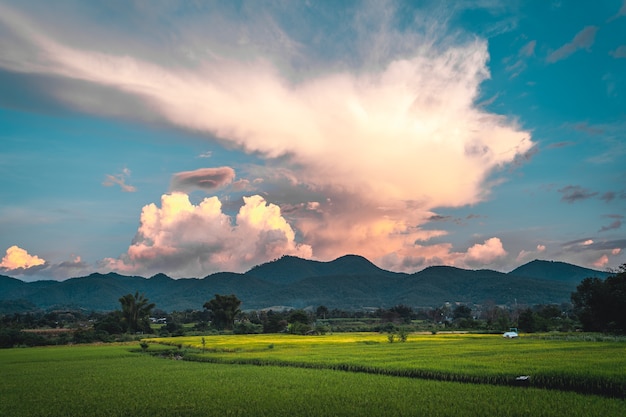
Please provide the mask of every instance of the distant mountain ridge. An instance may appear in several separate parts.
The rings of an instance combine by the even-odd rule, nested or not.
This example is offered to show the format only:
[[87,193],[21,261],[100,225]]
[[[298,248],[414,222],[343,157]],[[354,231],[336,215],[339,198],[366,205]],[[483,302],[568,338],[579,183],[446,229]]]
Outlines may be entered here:
[[236,294],[243,302],[242,309],[258,309],[278,305],[291,306],[295,308],[324,305],[330,308],[357,309],[368,307],[389,307],[400,304],[416,307],[438,306],[445,302],[512,304],[540,304],[568,302],[571,294],[581,280],[589,276],[604,278],[610,274],[560,262],[534,260],[507,273],[490,270],[468,270],[445,266],[433,266],[412,274],[391,272],[380,268],[361,256],[347,255],[328,262],[314,261],[288,256],[254,267],[244,274],[225,272],[216,273],[203,278],[173,279],[164,274],[158,274],[150,278],[120,275],[115,273],[102,274],[96,273],[63,281],[39,281],[27,283],[17,279],[0,275],[0,313],[31,306],[43,309],[60,308],[80,308],[88,310],[105,311],[119,308],[119,297],[137,291],[144,294],[159,308],[167,311],[193,309],[202,309],[202,305],[216,294]]

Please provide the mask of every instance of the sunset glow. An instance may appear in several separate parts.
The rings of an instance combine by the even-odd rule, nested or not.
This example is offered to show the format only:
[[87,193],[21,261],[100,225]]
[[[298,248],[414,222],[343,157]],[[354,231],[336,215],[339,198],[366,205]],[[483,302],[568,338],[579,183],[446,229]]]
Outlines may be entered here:
[[508,2],[288,2],[193,2],[90,2],[62,0],[52,10],[42,2],[0,1],[0,188],[0,248],[8,248],[0,266],[0,273],[34,279],[64,279],[81,274],[110,271],[147,276],[162,272],[174,277],[201,277],[220,271],[243,272],[256,265],[286,255],[326,261],[348,254],[363,255],[382,268],[411,273],[435,264],[506,271],[537,258],[562,261],[604,270],[626,262],[623,224],[626,213],[626,146],[624,44],[626,33],[625,3],[618,0],[577,7],[571,4],[512,4]]

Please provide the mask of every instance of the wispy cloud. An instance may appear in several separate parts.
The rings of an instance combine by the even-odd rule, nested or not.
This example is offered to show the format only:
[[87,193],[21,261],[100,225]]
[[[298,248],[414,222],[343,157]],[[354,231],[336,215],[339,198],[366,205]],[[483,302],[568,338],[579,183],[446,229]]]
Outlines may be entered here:
[[594,192],[577,185],[575,186],[569,185],[565,187],[558,190],[562,195],[561,200],[569,203],[573,203],[579,201],[586,200],[595,196],[598,195],[598,192]]
[[106,187],[110,187],[118,184],[123,192],[135,192],[137,191],[136,187],[125,183],[130,176],[131,172],[128,168],[124,168],[121,173],[117,174],[107,174],[104,181],[103,181],[102,185]]
[[211,191],[222,187],[232,182],[235,176],[235,171],[230,167],[220,167],[218,168],[204,168],[191,171],[180,172],[173,175],[170,186],[170,190],[187,192],[195,190]]
[[575,52],[580,49],[590,50],[595,40],[595,38],[598,27],[594,26],[587,26],[575,35],[571,42],[567,43],[551,53],[545,60],[549,63],[553,63],[565,59]]
[[620,220],[616,220],[607,225],[608,226],[603,226],[599,231],[599,232],[603,232],[613,230],[620,229],[622,225],[622,221]]
[[626,45],[622,45],[611,51],[608,53],[615,58],[626,58]]
[[609,22],[624,16],[626,16],[626,1],[624,1],[621,7],[617,13],[608,20]]
[[532,40],[525,44],[519,51],[515,60],[512,64],[507,65],[505,68],[506,71],[511,73],[510,78],[515,78],[524,71],[527,67],[527,59],[535,55],[536,40]]

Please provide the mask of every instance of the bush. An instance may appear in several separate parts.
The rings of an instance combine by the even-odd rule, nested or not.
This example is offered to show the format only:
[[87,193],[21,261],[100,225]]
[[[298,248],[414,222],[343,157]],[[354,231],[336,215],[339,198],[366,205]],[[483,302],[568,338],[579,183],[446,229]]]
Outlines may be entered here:
[[259,334],[263,332],[263,326],[260,324],[256,324],[249,322],[242,322],[236,323],[233,327],[233,333],[238,334]]

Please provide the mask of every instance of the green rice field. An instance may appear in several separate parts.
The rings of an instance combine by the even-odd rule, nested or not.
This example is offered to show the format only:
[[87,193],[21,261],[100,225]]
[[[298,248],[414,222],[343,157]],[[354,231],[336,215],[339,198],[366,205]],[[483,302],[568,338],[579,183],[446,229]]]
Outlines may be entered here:
[[622,341],[550,340],[525,338],[506,340],[498,336],[454,335],[411,335],[406,343],[388,343],[385,335],[366,333],[319,336],[266,335],[208,336],[188,338],[151,339],[146,353],[142,353],[138,343],[114,345],[71,346],[0,350],[0,416],[384,416],[625,416],[626,402],[620,398],[553,389],[500,385],[498,378],[529,374],[530,381],[543,375],[564,381],[577,377],[616,389],[623,386],[626,373],[626,344]]

